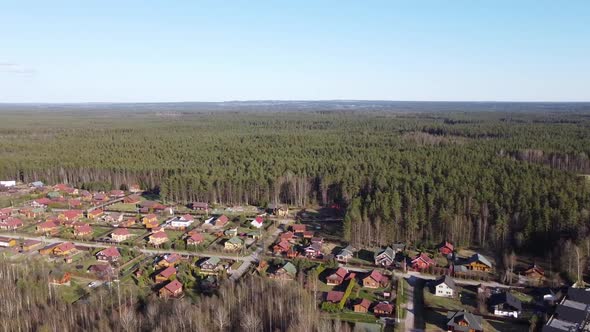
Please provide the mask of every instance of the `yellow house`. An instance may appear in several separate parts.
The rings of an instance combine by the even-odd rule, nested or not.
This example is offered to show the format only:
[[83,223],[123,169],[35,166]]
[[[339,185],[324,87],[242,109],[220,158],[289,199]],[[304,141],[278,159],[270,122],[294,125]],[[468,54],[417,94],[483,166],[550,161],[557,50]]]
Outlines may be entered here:
[[241,249],[243,245],[243,241],[239,238],[234,236],[226,241],[224,245],[225,249],[228,250],[237,250]]
[[16,239],[4,237],[0,237],[0,247],[12,247],[16,246],[17,242]]

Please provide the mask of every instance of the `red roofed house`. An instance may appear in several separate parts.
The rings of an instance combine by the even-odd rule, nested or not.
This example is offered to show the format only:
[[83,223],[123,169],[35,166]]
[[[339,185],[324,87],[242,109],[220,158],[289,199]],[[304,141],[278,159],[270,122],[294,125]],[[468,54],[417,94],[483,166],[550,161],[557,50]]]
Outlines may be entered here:
[[205,238],[204,237],[201,233],[194,233],[189,236],[186,241],[187,243],[187,245],[194,245],[192,246],[198,245],[204,242]]
[[69,207],[80,207],[81,205],[81,200],[79,199],[72,199],[68,200],[68,203]]
[[373,312],[378,316],[389,316],[393,314],[393,312],[394,308],[392,304],[385,302],[380,302],[373,308]]
[[101,261],[110,262],[114,262],[118,261],[121,256],[120,252],[119,251],[116,247],[109,247],[107,248],[102,250],[97,253],[96,256],[97,260]]
[[32,206],[35,207],[46,207],[53,202],[48,198],[44,198],[46,197],[38,199],[37,199],[32,202]]
[[48,234],[53,234],[57,233],[58,229],[58,225],[55,222],[51,221],[47,221],[37,225],[36,230],[41,233]]
[[295,224],[291,225],[291,227],[292,232],[296,235],[299,234],[304,234],[302,233],[306,231],[306,225],[302,224]]
[[116,230],[111,233],[111,239],[115,242],[121,242],[125,241],[131,237],[134,236],[125,228],[117,228]]
[[74,227],[74,235],[77,237],[86,237],[92,235],[93,231],[92,227],[90,225],[86,224],[82,224]]
[[14,230],[18,228],[23,226],[23,221],[17,218],[9,217],[4,221],[0,222],[0,229],[5,230]]
[[104,211],[101,209],[95,209],[89,212],[88,213],[88,218],[95,219],[99,217],[104,214]]
[[454,249],[454,247],[450,242],[446,241],[439,246],[439,251],[442,255],[447,256],[453,253]]
[[163,270],[155,276],[155,282],[158,283],[164,282],[170,280],[172,276],[176,275],[177,272],[175,268],[176,267],[170,266]]
[[293,232],[289,231],[288,232],[282,233],[281,232],[280,237],[281,241],[284,240],[289,241],[293,240],[294,234]]
[[175,266],[180,263],[181,259],[180,255],[176,253],[172,253],[174,254],[165,255],[157,264],[158,267],[164,267]]
[[287,253],[288,250],[291,249],[291,244],[287,241],[283,240],[273,246],[273,253],[277,255]]
[[74,244],[70,242],[63,242],[53,248],[53,254],[57,255],[62,256],[68,255],[74,252],[76,249]]
[[425,269],[435,264],[435,263],[428,255],[424,253],[420,253],[418,256],[411,261],[411,265],[413,269],[420,270]]
[[83,217],[83,212],[80,210],[66,210],[68,211],[64,211],[59,214],[59,219],[63,221],[75,221],[82,217]]
[[529,268],[530,269],[525,270],[523,274],[529,279],[535,281],[541,282],[544,278],[544,269],[543,269],[536,264]]
[[120,198],[125,196],[125,192],[122,190],[112,190],[109,192],[109,196],[113,198]]
[[374,270],[362,280],[363,283],[363,287],[370,288],[378,288],[383,286],[387,282],[387,278],[382,275],[379,271],[375,270]]
[[340,267],[334,273],[330,275],[326,278],[327,282],[327,285],[340,285],[344,281],[346,276],[349,272],[344,268]]
[[149,237],[149,243],[155,246],[158,246],[164,243],[169,241],[168,235],[163,231],[153,232]]
[[141,201],[141,197],[139,195],[133,194],[132,195],[126,196],[123,201],[124,203],[129,204],[136,204],[140,202]]
[[264,222],[263,218],[261,216],[257,216],[251,223],[252,226],[256,228],[261,228],[263,226]]
[[162,297],[177,297],[181,295],[183,290],[183,286],[178,280],[174,280],[170,282],[165,286],[159,290],[159,296]]
[[362,299],[362,300],[353,306],[354,312],[361,313],[367,313],[369,310],[371,303],[368,299]]
[[344,292],[340,291],[329,291],[326,296],[326,300],[327,302],[338,303],[341,301],[344,296]]

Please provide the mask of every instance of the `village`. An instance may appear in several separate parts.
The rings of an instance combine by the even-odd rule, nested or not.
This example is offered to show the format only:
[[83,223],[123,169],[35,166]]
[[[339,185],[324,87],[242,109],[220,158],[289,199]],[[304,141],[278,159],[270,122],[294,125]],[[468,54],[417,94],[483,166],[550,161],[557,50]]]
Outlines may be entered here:
[[85,190],[65,184],[47,185],[40,181],[22,185],[14,181],[2,183],[8,189],[2,192],[3,198],[9,198],[12,206],[0,209],[0,254],[13,262],[39,257],[53,265],[46,281],[62,293],[72,304],[84,298],[84,294],[100,287],[131,285],[164,299],[193,298],[214,293],[222,282],[236,282],[250,274],[284,283],[298,283],[312,294],[325,317],[351,322],[368,330],[487,331],[527,331],[539,321],[546,322],[543,331],[580,331],[590,329],[590,291],[557,282],[546,273],[547,267],[534,263],[513,262],[510,271],[500,278],[492,255],[468,248],[458,248],[449,240],[431,247],[418,247],[403,243],[394,243],[382,248],[357,248],[340,238],[341,212],[337,206],[314,210],[279,204],[263,206],[225,206],[203,202],[192,202],[186,205],[165,203],[136,185],[106,192]]

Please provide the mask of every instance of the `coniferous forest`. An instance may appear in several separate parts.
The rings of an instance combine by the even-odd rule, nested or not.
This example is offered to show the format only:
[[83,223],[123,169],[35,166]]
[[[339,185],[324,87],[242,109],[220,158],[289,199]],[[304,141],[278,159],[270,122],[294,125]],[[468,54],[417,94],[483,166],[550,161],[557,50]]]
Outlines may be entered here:
[[344,238],[354,244],[378,246],[400,241],[428,245],[448,239],[459,245],[473,245],[501,250],[508,249],[544,256],[566,241],[579,244],[590,235],[590,187],[586,174],[590,174],[590,112],[582,107],[570,112],[526,112],[526,104],[520,112],[453,110],[434,112],[366,110],[247,111],[188,112],[75,110],[3,110],[0,125],[0,177],[28,182],[40,180],[50,184],[64,182],[83,188],[105,190],[137,183],[144,189],[158,191],[163,200],[176,202],[207,201],[212,203],[265,205],[278,202],[300,207],[339,205],[344,211]]

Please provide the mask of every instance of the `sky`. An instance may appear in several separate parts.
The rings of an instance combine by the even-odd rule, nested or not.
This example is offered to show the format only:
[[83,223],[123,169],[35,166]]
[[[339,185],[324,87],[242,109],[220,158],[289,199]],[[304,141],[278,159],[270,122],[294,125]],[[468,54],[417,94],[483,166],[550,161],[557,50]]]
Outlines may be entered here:
[[120,1],[0,0],[0,102],[156,102],[254,100],[328,100],[335,99],[445,101],[590,101],[590,1],[526,1],[392,1],[254,1]]

